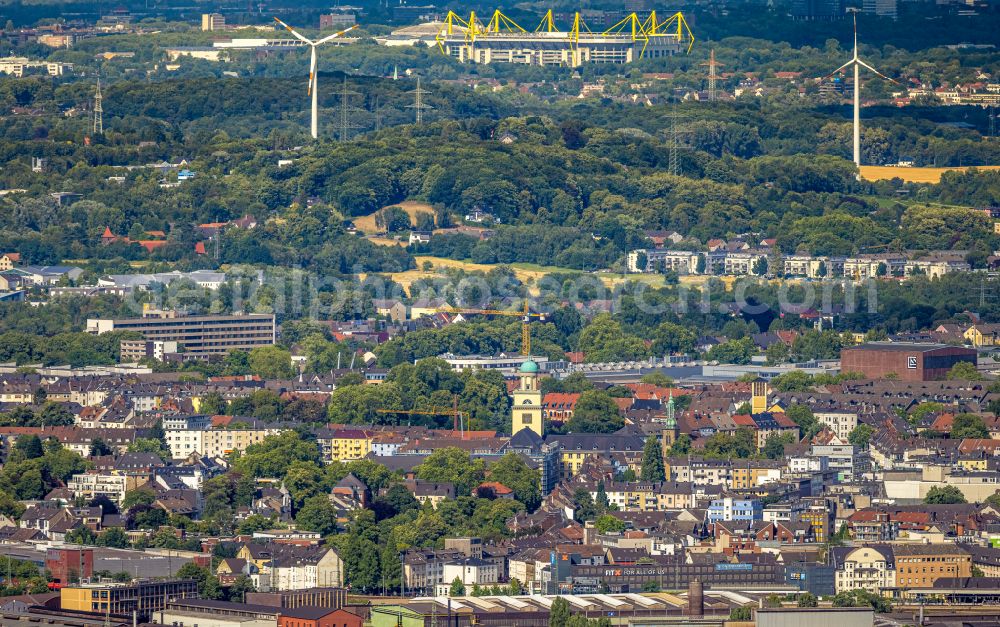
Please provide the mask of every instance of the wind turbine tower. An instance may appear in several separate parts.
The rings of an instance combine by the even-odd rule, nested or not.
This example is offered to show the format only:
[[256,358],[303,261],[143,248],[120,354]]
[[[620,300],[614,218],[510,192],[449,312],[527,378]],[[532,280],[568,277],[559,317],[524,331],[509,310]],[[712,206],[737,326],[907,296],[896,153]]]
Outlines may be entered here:
[[858,53],[857,23],[856,16],[858,10],[854,9],[854,39],[853,54],[851,59],[828,75],[823,80],[848,68],[853,68],[853,161],[859,168],[861,164],[860,151],[860,68],[864,67],[876,75],[897,85],[898,82],[884,75],[859,58]]
[[317,40],[313,41],[305,37],[280,20],[275,17],[275,21],[287,30],[297,39],[308,45],[311,50],[310,63],[309,82],[307,94],[311,97],[311,135],[313,139],[318,139],[318,97],[317,93],[318,83],[317,58],[317,47],[334,39],[341,37],[346,33],[358,27],[358,25],[353,25],[346,29],[332,34]]

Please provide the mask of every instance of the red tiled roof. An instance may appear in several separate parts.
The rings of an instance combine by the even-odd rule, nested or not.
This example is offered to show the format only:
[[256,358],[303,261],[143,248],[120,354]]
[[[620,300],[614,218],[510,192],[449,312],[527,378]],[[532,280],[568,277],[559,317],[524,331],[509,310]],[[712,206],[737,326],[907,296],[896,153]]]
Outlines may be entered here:
[[949,433],[952,429],[955,416],[953,413],[942,413],[935,419],[929,429],[943,433]]
[[634,403],[634,398],[613,398],[613,400],[618,407],[620,412],[624,412],[631,408]]
[[631,383],[624,386],[634,392],[638,398],[641,393],[643,398],[648,398],[655,397],[665,401],[671,394],[675,397],[692,394],[691,390],[673,387],[665,387],[647,383]]
[[566,393],[550,392],[544,396],[542,403],[544,408],[552,410],[567,410],[572,411],[580,397],[580,393]]
[[153,252],[154,250],[167,244],[167,241],[163,240],[140,240],[135,243],[137,243],[144,248],[149,252]]
[[848,517],[848,521],[853,522],[874,522],[878,520],[879,511],[864,509],[862,510],[857,510]]
[[753,429],[757,429],[757,424],[749,414],[736,414],[731,417],[734,423],[739,427],[748,427]]
[[1000,449],[1000,440],[986,439],[963,439],[959,447],[959,451],[962,453],[969,453],[977,451],[983,451],[994,452]]
[[583,363],[585,359],[585,353],[577,351],[575,352],[571,351],[565,353],[566,359],[571,363]]
[[893,517],[894,520],[901,523],[916,524],[927,524],[931,521],[931,516],[929,512],[897,512]]
[[477,490],[484,489],[490,489],[497,495],[504,495],[513,494],[513,490],[499,482],[492,481],[488,481],[480,484],[477,488]]
[[794,421],[787,417],[786,413],[780,412],[772,412],[772,416],[777,423],[783,428],[789,428],[787,429],[796,428],[798,425]]

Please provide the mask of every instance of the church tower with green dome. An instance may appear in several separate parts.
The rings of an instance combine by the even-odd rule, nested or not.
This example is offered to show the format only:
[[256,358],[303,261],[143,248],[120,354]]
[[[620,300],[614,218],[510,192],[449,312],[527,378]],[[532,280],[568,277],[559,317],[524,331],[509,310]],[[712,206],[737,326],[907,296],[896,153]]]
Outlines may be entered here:
[[539,369],[538,364],[529,358],[521,366],[518,373],[519,381],[519,387],[513,392],[512,413],[512,434],[516,434],[523,429],[530,429],[540,436],[544,436],[544,429],[542,407],[542,394],[538,383]]
[[679,431],[676,419],[676,408],[671,388],[669,395],[669,399],[666,406],[666,413],[663,419],[663,423],[664,427],[661,434],[661,439],[665,456],[667,451],[676,441],[679,435]]

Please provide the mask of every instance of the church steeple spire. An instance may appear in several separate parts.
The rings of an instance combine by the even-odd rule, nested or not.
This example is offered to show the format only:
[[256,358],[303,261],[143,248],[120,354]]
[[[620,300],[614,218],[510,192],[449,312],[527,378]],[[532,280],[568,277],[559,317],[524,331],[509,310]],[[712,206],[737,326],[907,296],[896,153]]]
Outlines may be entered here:
[[667,410],[666,419],[665,423],[668,428],[675,428],[676,426],[675,405],[672,392],[672,388],[669,393],[669,397],[667,405]]

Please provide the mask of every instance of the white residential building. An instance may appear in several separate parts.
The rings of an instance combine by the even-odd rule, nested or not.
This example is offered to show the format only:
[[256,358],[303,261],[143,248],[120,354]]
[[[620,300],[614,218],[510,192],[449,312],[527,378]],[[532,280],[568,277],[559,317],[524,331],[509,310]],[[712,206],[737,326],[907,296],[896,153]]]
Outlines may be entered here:
[[850,591],[856,589],[862,589],[875,594],[880,594],[882,590],[895,587],[896,580],[895,573],[895,568],[891,554],[887,555],[872,547],[860,547],[846,553],[841,562],[836,564],[835,587],[836,592]]
[[858,426],[858,417],[856,413],[848,412],[821,412],[814,414],[817,421],[827,426],[837,437],[842,442],[848,442],[849,435]]

